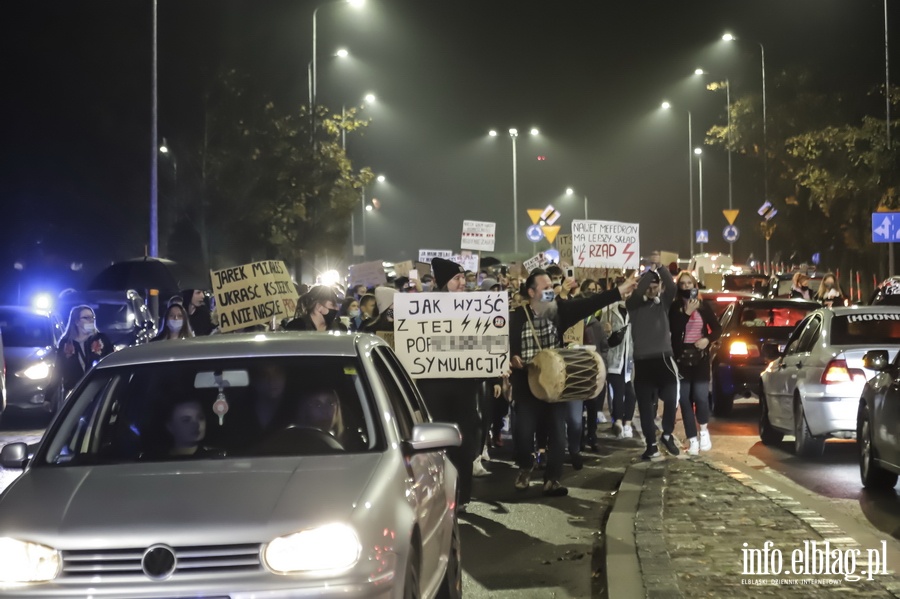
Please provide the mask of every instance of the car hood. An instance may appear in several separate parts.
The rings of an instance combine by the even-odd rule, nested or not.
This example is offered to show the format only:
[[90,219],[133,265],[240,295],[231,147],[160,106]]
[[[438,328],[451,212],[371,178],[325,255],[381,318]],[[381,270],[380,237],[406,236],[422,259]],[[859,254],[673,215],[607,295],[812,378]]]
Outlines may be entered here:
[[3,355],[6,365],[7,375],[9,376],[43,359],[52,359],[52,350],[48,347],[3,347]]
[[292,531],[333,521],[347,521],[383,457],[380,453],[294,458],[259,458],[89,466],[42,467],[29,470],[12,485],[0,499],[0,536],[22,537],[60,547],[60,540],[73,547],[142,546],[158,541],[174,545],[212,544],[261,542]]

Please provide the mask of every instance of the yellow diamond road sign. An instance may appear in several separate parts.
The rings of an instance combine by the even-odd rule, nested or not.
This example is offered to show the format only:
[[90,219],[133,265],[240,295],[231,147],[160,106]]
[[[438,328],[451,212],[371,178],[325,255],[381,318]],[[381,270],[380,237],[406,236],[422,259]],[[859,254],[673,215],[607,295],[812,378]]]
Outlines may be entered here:
[[729,225],[733,225],[739,213],[739,210],[735,209],[730,210],[726,209],[722,211]]
[[540,219],[543,211],[540,209],[528,209],[527,212],[532,221],[532,223],[536,225]]

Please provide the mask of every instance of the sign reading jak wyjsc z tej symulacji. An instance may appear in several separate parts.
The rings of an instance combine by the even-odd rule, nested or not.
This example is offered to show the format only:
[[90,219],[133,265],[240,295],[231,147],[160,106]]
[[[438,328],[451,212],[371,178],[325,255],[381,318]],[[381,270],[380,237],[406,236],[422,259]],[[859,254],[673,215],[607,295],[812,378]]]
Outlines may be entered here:
[[502,375],[509,367],[509,316],[508,295],[503,292],[470,292],[466,293],[403,293],[394,295],[394,316],[395,350],[403,365],[413,378],[484,378]]

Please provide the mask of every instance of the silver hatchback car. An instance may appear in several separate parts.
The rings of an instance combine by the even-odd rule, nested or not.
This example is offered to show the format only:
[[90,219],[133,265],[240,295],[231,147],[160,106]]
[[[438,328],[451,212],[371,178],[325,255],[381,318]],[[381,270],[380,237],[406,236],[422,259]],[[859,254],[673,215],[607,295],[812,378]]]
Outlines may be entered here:
[[885,350],[892,361],[900,348],[900,307],[882,306],[854,306],[820,309],[810,313],[792,332],[783,354],[769,364],[761,376],[760,418],[759,431],[763,444],[777,444],[786,434],[795,436],[795,450],[798,455],[812,457],[822,455],[826,438],[855,438],[857,429],[857,414],[861,393],[866,382],[876,372],[863,366],[863,355],[870,350]]
[[99,363],[77,386],[30,459],[25,444],[8,444],[0,452],[3,467],[26,466],[25,472],[0,496],[0,596],[31,597],[199,598],[374,597],[452,597],[461,595],[460,544],[456,510],[457,474],[443,450],[461,443],[456,425],[431,423],[419,393],[388,345],[371,335],[304,333],[226,335],[153,343],[116,352]]

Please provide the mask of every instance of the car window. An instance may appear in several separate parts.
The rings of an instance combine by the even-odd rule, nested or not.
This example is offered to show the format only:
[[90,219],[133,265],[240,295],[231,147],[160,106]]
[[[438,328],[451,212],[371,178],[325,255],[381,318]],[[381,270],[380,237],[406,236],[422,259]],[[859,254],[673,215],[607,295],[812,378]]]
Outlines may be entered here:
[[298,456],[375,451],[383,446],[382,435],[357,359],[342,357],[299,356],[293,357],[196,360],[95,369],[69,399],[57,425],[48,434],[50,438],[34,461],[39,465],[101,464],[180,459],[219,459],[229,457]]
[[400,434],[403,439],[410,439],[412,435],[412,429],[415,424],[411,406],[408,402],[402,389],[397,382],[393,371],[384,358],[384,353],[377,351],[381,348],[377,348],[373,355],[373,361],[392,407],[398,426]]
[[778,306],[768,307],[756,305],[745,305],[740,317],[742,327],[795,327],[810,312],[817,308],[813,306]]
[[803,321],[795,327],[790,336],[787,343],[785,353],[787,355],[797,353],[800,343],[800,338],[812,320],[812,317],[808,317],[805,321]]
[[797,349],[797,353],[805,353],[811,351],[818,339],[821,329],[821,318],[817,316],[812,318],[800,337]]
[[836,345],[844,345],[863,344],[872,345],[895,344],[900,343],[900,313],[860,313],[847,315],[833,316],[831,324],[831,344]]
[[380,347],[375,349],[385,360],[388,364],[393,374],[396,381],[402,389],[404,393],[404,397],[408,399],[407,405],[411,411],[414,422],[418,424],[429,421],[430,417],[424,403],[418,390],[405,368],[399,361],[395,353],[387,348]]
[[0,332],[5,347],[46,347],[55,345],[51,321],[48,317],[34,314],[9,311],[0,311]]

